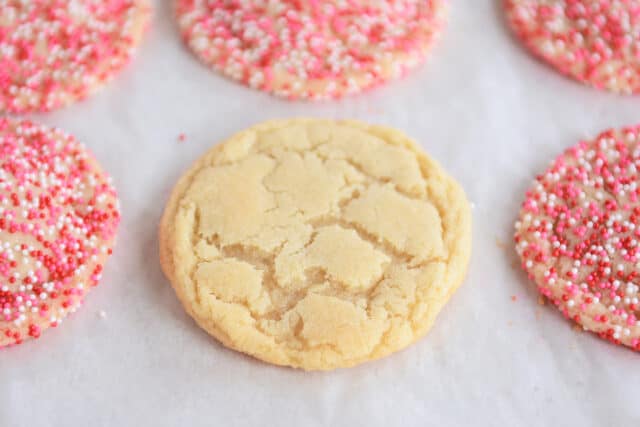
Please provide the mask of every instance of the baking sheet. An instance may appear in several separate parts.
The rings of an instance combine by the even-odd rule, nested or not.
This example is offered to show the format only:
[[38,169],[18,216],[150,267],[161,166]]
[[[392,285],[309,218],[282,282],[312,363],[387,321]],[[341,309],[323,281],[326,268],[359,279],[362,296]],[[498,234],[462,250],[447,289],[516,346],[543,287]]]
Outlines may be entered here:
[[[428,64],[406,79],[362,96],[324,104],[290,103],[238,86],[207,70],[181,45],[167,1],[157,1],[152,29],[133,64],[99,95],[63,111],[31,118],[67,129],[85,142],[115,179],[124,209],[116,252],[108,264],[102,284],[91,293],[83,309],[36,341],[0,352],[0,426],[244,426],[265,424],[283,426],[347,425],[352,426],[404,425],[613,426],[639,425],[640,413],[637,397],[640,386],[640,355],[574,330],[551,306],[539,306],[536,291],[517,267],[511,243],[512,226],[525,190],[534,176],[563,148],[608,127],[636,123],[640,118],[639,97],[622,97],[589,89],[562,77],[531,57],[511,36],[503,21],[499,0],[452,0],[450,24]],[[462,183],[474,205],[474,251],[467,281],[444,310],[430,334],[409,349],[382,360],[351,369],[325,373],[308,373],[270,366],[225,349],[199,329],[183,311],[161,271],[157,257],[157,224],[172,184],[190,164],[211,145],[258,121],[297,115],[360,119],[404,129]],[[187,140],[178,143],[178,134],[185,132]]]

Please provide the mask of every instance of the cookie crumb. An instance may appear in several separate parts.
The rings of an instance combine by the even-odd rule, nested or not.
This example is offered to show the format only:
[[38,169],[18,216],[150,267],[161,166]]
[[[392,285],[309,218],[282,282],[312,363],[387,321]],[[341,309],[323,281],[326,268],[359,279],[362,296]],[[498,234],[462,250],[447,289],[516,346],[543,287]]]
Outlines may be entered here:
[[546,298],[543,296],[539,296],[538,299],[538,304],[542,306],[546,305]]
[[495,242],[497,247],[503,250],[507,248],[507,244],[502,240],[500,238],[496,237]]
[[511,298],[512,301],[515,302],[517,301],[517,297],[516,295],[512,295]]

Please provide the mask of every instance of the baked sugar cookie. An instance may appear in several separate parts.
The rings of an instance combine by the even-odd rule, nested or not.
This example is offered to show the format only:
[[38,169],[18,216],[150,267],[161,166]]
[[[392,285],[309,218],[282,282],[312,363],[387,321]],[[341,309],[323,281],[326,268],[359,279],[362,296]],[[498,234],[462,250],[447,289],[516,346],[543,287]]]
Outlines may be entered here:
[[66,106],[77,100],[84,99],[108,81],[128,62],[146,27],[150,10],[147,0],[45,0],[35,1],[13,0],[0,0],[0,112],[22,113],[38,111],[48,111]]
[[553,301],[565,316],[572,319],[585,329],[594,332],[611,341],[640,350],[640,304],[638,300],[640,286],[640,174],[640,126],[605,131],[592,141],[583,141],[567,150],[553,162],[550,168],[536,179],[523,204],[515,234],[516,248],[522,260],[524,268],[537,285],[541,293]]
[[165,211],[160,228],[160,250],[162,266],[186,310],[202,328],[229,347],[271,363],[313,370],[352,366],[400,350],[427,333],[436,316],[464,278],[471,250],[471,222],[469,206],[462,189],[411,140],[397,130],[350,121],[296,119],[266,122],[238,134],[210,150],[177,183]]
[[597,88],[628,94],[640,92],[640,0],[572,0],[506,0],[507,15],[511,25],[516,33],[535,54],[548,62],[564,74],[568,75],[579,81]]
[[20,343],[27,339],[39,337],[44,329],[57,326],[68,313],[75,311],[82,302],[84,295],[99,282],[105,260],[109,255],[119,221],[118,202],[109,178],[103,173],[97,163],[75,139],[58,129],[49,129],[27,121],[17,122],[0,118],[0,347]]
[[226,1],[175,0],[179,26],[185,41],[202,61],[225,75],[252,87],[291,99],[332,99],[359,92],[403,75],[423,61],[444,25],[446,0],[305,1],[289,0],[232,2]]

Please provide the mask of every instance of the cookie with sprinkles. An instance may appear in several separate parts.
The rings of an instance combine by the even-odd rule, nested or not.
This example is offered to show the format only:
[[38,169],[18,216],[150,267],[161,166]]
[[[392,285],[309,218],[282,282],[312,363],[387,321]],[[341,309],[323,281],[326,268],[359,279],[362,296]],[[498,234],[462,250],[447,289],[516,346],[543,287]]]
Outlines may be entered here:
[[598,88],[620,93],[630,94],[640,92],[640,0],[506,0],[506,8],[509,21],[515,32],[534,53],[552,65],[561,72],[581,82]]
[[176,0],[176,13],[183,37],[188,45],[204,63],[229,77],[251,87],[291,99],[332,99],[359,92],[403,75],[423,61],[444,25],[447,0],[394,0],[358,1],[276,0],[225,1]]
[[582,141],[568,149],[553,162],[548,170],[537,177],[522,206],[515,233],[516,249],[521,258],[523,267],[537,285],[540,292],[554,302],[563,314],[589,330],[611,341],[640,350],[640,125],[616,130],[607,130],[591,141]]
[[39,337],[43,330],[57,326],[69,312],[73,312],[80,306],[86,293],[100,281],[104,264],[111,251],[120,217],[116,193],[110,181],[95,160],[75,138],[57,129],[49,129],[27,121],[19,122],[0,118],[0,347],[21,343],[26,339]]
[[114,77],[129,61],[147,26],[150,8],[146,0],[44,0],[40,1],[0,0],[0,112],[20,113],[48,111],[64,107],[93,93]]

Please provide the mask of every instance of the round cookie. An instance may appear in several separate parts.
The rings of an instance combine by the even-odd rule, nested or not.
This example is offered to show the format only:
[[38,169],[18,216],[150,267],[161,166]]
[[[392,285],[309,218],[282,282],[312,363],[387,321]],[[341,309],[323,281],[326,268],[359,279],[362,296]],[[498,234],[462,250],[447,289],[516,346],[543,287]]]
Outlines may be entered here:
[[160,253],[162,266],[185,308],[201,327],[230,348],[274,364],[322,370],[351,366],[396,352],[417,340],[429,330],[437,314],[464,279],[471,249],[471,215],[463,190],[408,137],[392,129],[351,121],[295,119],[265,122],[242,132],[210,150],[179,180],[168,203],[160,227]]
[[445,23],[446,0],[311,1],[278,0],[267,2],[246,2],[175,0],[177,18],[184,40],[204,63],[231,78],[251,87],[291,99],[307,99],[316,100],[338,98],[359,92],[399,77],[423,62]]
[[639,302],[640,264],[640,176],[640,126],[605,131],[592,141],[583,141],[567,150],[555,160],[545,173],[537,177],[532,189],[527,192],[515,233],[516,249],[522,260],[523,267],[536,284],[541,293],[550,299],[566,317],[571,318],[585,329],[594,332],[611,341],[640,350],[640,306]]
[[112,78],[128,62],[140,40],[148,22],[150,7],[146,0],[81,0],[45,1],[0,0],[0,112],[21,113],[58,109],[89,96]]
[[610,1],[590,0],[506,0],[506,8],[509,22],[516,33],[531,50],[561,72],[581,82],[598,88],[627,94],[640,92],[640,0],[614,0]]
[[116,194],[108,178],[84,147],[71,136],[58,129],[49,129],[27,121],[17,122],[0,117],[0,347],[21,343],[26,339],[39,337],[43,330],[60,324],[65,316],[79,307],[86,293],[99,282],[105,260],[110,254],[117,227],[120,219]]

